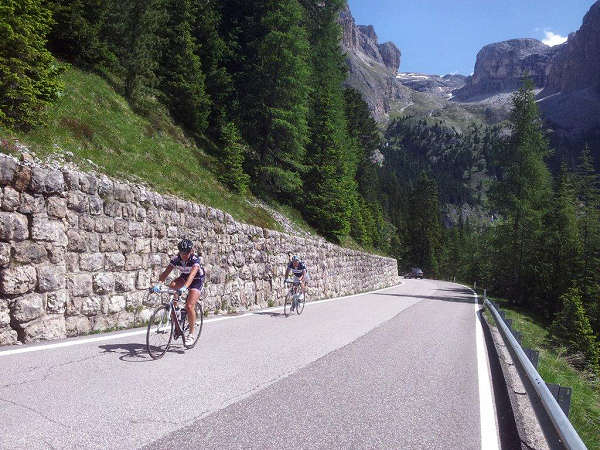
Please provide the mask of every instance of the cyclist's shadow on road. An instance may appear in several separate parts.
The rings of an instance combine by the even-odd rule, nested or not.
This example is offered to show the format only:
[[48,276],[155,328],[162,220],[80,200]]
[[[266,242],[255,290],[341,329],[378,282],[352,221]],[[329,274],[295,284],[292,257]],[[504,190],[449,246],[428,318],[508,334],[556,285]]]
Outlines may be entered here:
[[[106,353],[114,353],[118,355],[120,360],[126,362],[148,362],[153,360],[148,353],[146,345],[141,343],[124,343],[122,344],[107,344],[98,346]],[[171,346],[167,353],[176,353],[183,354],[184,352],[183,348],[179,348]]]
[[268,316],[276,318],[284,318],[286,317],[284,313],[282,312],[264,311],[261,311],[257,312],[253,312],[253,314],[257,315],[261,315]]

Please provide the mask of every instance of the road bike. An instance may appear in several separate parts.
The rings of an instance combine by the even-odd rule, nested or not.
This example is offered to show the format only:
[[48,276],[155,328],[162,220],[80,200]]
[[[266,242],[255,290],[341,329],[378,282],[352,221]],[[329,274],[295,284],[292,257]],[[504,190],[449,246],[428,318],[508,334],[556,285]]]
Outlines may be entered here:
[[[203,310],[202,305],[203,301],[206,296],[206,287],[203,285],[200,297],[195,305],[196,320],[194,326],[194,332],[191,339],[188,337],[189,323],[184,301],[178,302],[178,291],[167,287],[161,289],[158,294],[161,295],[161,304],[153,313],[150,318],[147,329],[146,342],[148,352],[153,359],[158,359],[162,357],[170,347],[172,340],[182,338],[183,346],[187,349],[192,349],[196,344],[201,334],[203,322]],[[183,308],[178,304],[183,303]]]
[[302,314],[305,304],[305,295],[302,291],[301,286],[301,282],[296,279],[289,279],[284,282],[290,285],[290,288],[287,293],[285,298],[284,307],[284,315],[287,317],[292,311],[292,307],[294,307],[298,315]]

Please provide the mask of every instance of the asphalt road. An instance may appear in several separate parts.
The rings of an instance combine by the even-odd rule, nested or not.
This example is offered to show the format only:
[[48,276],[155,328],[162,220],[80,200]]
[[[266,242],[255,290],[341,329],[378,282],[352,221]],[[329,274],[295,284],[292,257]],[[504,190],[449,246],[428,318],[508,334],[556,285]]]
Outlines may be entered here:
[[17,351],[36,349],[28,353],[14,353],[14,349],[0,351],[0,448],[8,448],[208,448],[427,448],[468,449],[497,447],[494,406],[490,393],[484,389],[489,383],[485,346],[477,342],[477,313],[471,293],[458,285],[430,280],[405,280],[402,285],[378,292],[308,304],[302,315],[285,318],[279,308],[221,320],[206,321],[201,339],[195,349],[185,352],[179,343],[160,360],[153,362],[145,352],[145,334],[128,332],[68,341],[69,347],[19,347]]

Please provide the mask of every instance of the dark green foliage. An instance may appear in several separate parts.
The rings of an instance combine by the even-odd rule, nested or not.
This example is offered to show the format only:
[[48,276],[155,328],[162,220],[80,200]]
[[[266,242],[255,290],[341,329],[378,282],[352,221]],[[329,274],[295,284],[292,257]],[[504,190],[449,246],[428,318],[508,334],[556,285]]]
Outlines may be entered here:
[[562,309],[557,315],[551,326],[551,332],[553,336],[557,341],[566,345],[569,352],[574,352],[582,354],[584,363],[587,368],[599,374],[599,347],[582,303],[580,291],[576,288],[571,288],[561,297],[562,305]]
[[223,143],[223,156],[222,160],[224,168],[220,179],[234,191],[240,193],[245,193],[248,187],[250,177],[244,172],[243,167],[244,159],[247,152],[247,146],[244,144],[237,128],[234,123],[227,123],[222,131]]
[[159,64],[159,58],[163,43],[159,35],[159,31],[165,24],[167,17],[165,7],[165,0],[132,0],[128,1],[108,0],[110,5],[107,19],[106,36],[110,50],[117,56],[118,66],[114,70],[122,78],[123,90],[126,97],[137,106],[141,106],[145,96],[151,92],[158,82],[156,74]]
[[431,277],[438,276],[442,239],[437,186],[434,180],[425,173],[422,173],[413,189],[409,203],[411,212],[407,220],[407,229],[409,238],[410,258],[411,263],[421,268]]
[[542,230],[542,218],[549,208],[550,190],[550,174],[543,160],[549,153],[548,146],[543,134],[538,110],[530,84],[526,84],[513,96],[513,108],[510,121],[511,135],[507,143],[499,152],[497,166],[502,168],[499,174],[497,182],[493,184],[490,194],[493,208],[502,218],[495,227],[494,248],[499,277],[497,281],[499,287],[513,300],[522,303],[531,299],[532,290],[540,271],[536,250]]
[[168,19],[166,25],[161,31],[163,46],[162,56],[158,71],[160,80],[159,87],[163,94],[164,102],[168,106],[172,116],[194,134],[202,134],[206,129],[210,101],[205,92],[204,79],[200,59],[196,53],[196,45],[192,37],[193,9],[191,0],[167,0]]
[[88,69],[105,70],[114,66],[116,61],[115,56],[109,49],[105,36],[106,28],[106,21],[109,10],[110,2],[102,0],[53,0],[48,3],[53,12],[54,25],[49,36],[48,47],[56,55]]
[[45,47],[47,35],[51,25],[51,13],[41,0],[3,0],[0,7],[0,123],[12,127],[27,129],[44,122],[44,108],[56,98],[61,87],[58,77],[60,69],[57,63]]

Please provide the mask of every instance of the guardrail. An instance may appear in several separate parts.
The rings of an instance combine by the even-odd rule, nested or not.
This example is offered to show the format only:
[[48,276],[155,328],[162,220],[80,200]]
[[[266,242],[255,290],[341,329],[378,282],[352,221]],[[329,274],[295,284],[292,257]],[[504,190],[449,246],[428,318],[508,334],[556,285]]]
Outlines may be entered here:
[[570,422],[567,416],[534,366],[517,340],[494,304],[484,295],[484,303],[488,308],[492,314],[505,340],[513,351],[531,384],[534,388],[542,403],[557,432],[564,444],[569,449],[585,449],[587,448]]

